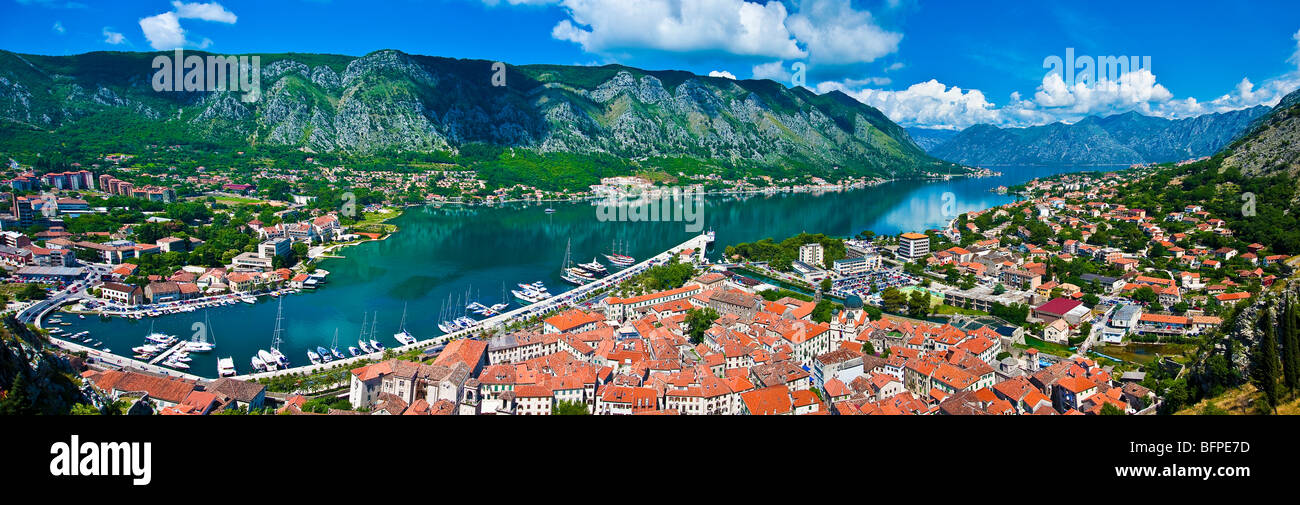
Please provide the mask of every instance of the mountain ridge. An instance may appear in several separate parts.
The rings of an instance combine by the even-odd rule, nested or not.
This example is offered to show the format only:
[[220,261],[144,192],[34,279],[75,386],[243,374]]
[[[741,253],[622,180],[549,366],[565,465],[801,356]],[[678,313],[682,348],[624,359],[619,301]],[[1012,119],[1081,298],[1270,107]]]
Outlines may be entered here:
[[1252,121],[1267,114],[1270,108],[1263,105],[1235,111],[1209,114],[1176,120],[1143,115],[1134,111],[1106,116],[1089,116],[1073,124],[1058,122],[1045,125],[1021,128],[1002,128],[985,124],[971,126],[927,151],[940,159],[968,165],[1115,165],[1175,161],[1211,155],[1218,151],[1247,130]]
[[[160,130],[165,138],[209,142],[225,146],[268,144],[295,147],[308,151],[371,154],[386,152],[458,152],[470,143],[526,149],[540,153],[571,153],[629,158],[682,157],[770,168],[805,167],[824,174],[843,167],[848,173],[906,177],[953,166],[926,154],[902,129],[877,110],[837,91],[820,95],[802,88],[788,88],[769,80],[732,80],[676,70],[644,70],[622,65],[587,67],[545,64],[505,66],[505,87],[492,86],[493,62],[407,54],[396,50],[379,50],[360,57],[305,53],[255,54],[261,58],[261,100],[244,104],[236,92],[154,92],[149,84],[152,57],[170,52],[98,52],[67,56],[26,55],[0,50],[0,117],[38,131],[68,132],[88,128],[85,122],[124,122],[140,128]],[[186,55],[208,56],[207,52],[187,50]]]

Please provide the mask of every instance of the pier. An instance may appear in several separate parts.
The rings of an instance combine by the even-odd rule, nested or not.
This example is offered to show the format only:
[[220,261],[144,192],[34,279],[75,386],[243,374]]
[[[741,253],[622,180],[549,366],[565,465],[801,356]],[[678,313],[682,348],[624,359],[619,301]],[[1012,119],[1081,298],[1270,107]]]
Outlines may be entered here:
[[[697,259],[703,259],[710,240],[708,234],[700,234],[659,254],[600,279],[556,295],[550,298],[484,319],[473,327],[390,349],[396,353],[429,348],[455,339],[471,336],[479,332],[488,331],[542,314],[563,306],[572,305],[601,289],[616,285],[656,265],[665,263],[679,251],[694,248]],[[295,374],[310,374],[356,363],[366,359],[381,360],[385,352],[376,352],[331,362],[265,372],[237,375],[237,379],[250,380]]]
[[170,355],[179,348],[185,344],[185,341],[179,341],[162,353],[152,359],[148,363],[151,365],[155,365],[163,360]]

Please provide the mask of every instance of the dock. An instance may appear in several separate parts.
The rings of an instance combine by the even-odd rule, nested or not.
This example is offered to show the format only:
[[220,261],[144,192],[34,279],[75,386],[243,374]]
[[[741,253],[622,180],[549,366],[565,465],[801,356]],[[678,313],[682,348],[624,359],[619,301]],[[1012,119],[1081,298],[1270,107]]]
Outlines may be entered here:
[[155,365],[164,360],[176,350],[184,345],[186,341],[179,341],[162,353],[152,359],[148,363],[151,365]]

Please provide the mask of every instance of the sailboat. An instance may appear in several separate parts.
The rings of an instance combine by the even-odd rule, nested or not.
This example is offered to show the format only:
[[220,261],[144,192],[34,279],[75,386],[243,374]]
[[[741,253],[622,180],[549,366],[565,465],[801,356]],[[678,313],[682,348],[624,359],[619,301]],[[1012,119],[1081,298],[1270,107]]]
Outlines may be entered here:
[[361,328],[358,343],[360,350],[365,354],[369,354],[375,351],[368,343],[365,338],[367,327],[366,321],[367,321],[368,314],[363,312],[363,320],[360,327]]
[[370,347],[376,351],[382,351],[386,348],[377,340],[373,338],[376,334],[377,318],[377,310],[372,318],[370,336],[372,337],[369,341]]
[[337,327],[331,344],[330,351],[335,358],[340,360],[345,358],[344,354],[339,350],[338,343],[338,330]]
[[399,328],[399,333],[394,334],[394,338],[403,345],[408,345],[416,343],[416,339],[410,332],[406,330],[404,326],[407,312],[407,306],[405,303],[404,306],[403,314]]
[[215,349],[215,339],[211,342],[208,341],[207,334],[211,332],[211,327],[209,318],[205,310],[205,324],[203,332],[195,336],[183,346],[183,350],[187,352],[207,352]]
[[282,329],[282,311],[283,297],[281,297],[278,304],[276,321],[270,353],[273,357],[277,365],[283,368],[289,368],[289,359],[281,352],[279,348],[282,341],[280,336]]
[[506,288],[505,287],[505,282],[503,281],[502,285],[501,298],[502,302],[493,305],[489,308],[492,312],[499,313],[505,309],[509,307],[509,299],[505,295]]
[[566,249],[562,265],[561,274],[561,278],[567,282],[580,286],[595,280],[594,276],[582,269],[572,265],[571,252],[571,239],[566,244]]
[[[617,246],[617,240],[611,244],[611,254],[603,254],[609,262],[616,266],[625,267],[633,265],[635,262],[635,258],[619,253]],[[626,252],[626,244],[624,244],[624,252]]]

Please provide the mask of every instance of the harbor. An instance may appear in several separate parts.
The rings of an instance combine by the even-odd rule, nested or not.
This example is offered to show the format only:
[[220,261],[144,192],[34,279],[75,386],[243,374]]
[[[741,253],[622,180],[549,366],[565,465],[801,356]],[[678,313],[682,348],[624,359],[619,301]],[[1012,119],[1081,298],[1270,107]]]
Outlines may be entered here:
[[[595,219],[594,202],[555,202],[544,204],[506,204],[489,207],[426,206],[409,208],[394,222],[402,229],[387,240],[364,242],[349,248],[347,257],[324,259],[319,266],[329,270],[329,283],[313,290],[285,291],[247,304],[244,294],[226,294],[163,307],[133,308],[129,317],[86,315],[84,320],[60,311],[69,326],[56,326],[69,335],[85,331],[121,359],[132,360],[130,349],[139,345],[153,323],[159,332],[188,339],[206,316],[220,340],[211,354],[194,354],[183,373],[214,378],[232,370],[240,376],[271,373],[251,370],[251,357],[271,350],[278,306],[283,303],[279,348],[291,369],[332,367],[355,357],[383,355],[358,344],[373,340],[393,349],[411,348],[393,336],[405,331],[422,343],[475,333],[511,317],[572,301],[575,286],[563,278],[567,270],[595,261],[611,272],[593,286],[604,286],[637,272],[670,247],[692,241],[699,234],[687,233],[683,222],[601,222]],[[952,219],[942,213],[945,192],[956,194],[956,212],[990,207],[1015,200],[1015,195],[1000,195],[987,189],[1020,182],[1043,171],[1042,167],[1027,167],[1002,177],[955,179],[951,181],[899,181],[866,188],[826,194],[724,195],[704,197],[703,228],[716,230],[717,241],[709,259],[719,261],[726,245],[784,236],[815,228],[848,237],[867,229],[883,234],[942,227]],[[539,282],[554,299],[540,305],[512,293]],[[332,351],[337,347],[343,356],[313,365],[309,352]],[[440,328],[440,324],[462,317],[470,319],[474,328]],[[612,260],[620,255],[644,260],[622,269]],[[218,370],[218,360],[230,358],[227,372]],[[355,356],[347,348],[358,347]]]

